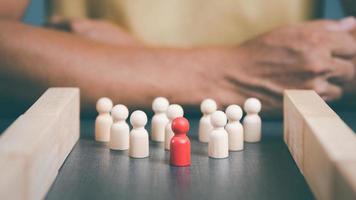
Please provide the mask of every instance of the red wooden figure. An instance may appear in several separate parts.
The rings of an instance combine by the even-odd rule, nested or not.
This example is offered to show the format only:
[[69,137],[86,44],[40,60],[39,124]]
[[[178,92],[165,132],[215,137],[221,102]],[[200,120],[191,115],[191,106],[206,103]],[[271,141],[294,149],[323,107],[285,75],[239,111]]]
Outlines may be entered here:
[[182,117],[178,117],[172,121],[172,129],[174,133],[174,135],[171,140],[170,145],[170,164],[176,166],[189,166],[191,161],[190,154],[190,141],[188,137],[187,138],[187,134],[189,130],[189,122],[186,118]]

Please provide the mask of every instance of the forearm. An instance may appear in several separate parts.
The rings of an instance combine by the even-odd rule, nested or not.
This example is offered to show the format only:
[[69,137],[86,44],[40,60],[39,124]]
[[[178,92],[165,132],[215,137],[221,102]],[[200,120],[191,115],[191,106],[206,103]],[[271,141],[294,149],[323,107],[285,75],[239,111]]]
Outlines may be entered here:
[[[109,96],[115,101],[134,107],[141,106],[148,107],[155,96],[161,95],[169,97],[173,102],[192,105],[197,105],[204,96],[199,90],[204,90],[206,95],[209,89],[202,86],[189,85],[191,79],[195,78],[197,74],[202,74],[201,81],[212,81],[204,79],[204,72],[212,73],[225,65],[231,65],[236,64],[235,58],[228,48],[177,49],[156,49],[119,47],[98,43],[69,34],[32,27],[13,22],[0,21],[0,67],[1,81],[6,77],[11,77],[1,84],[1,93],[22,99],[32,99],[33,91],[39,91],[51,86],[76,86],[81,88],[83,104],[92,106],[99,96]],[[242,103],[243,97],[236,99],[237,103]],[[11,91],[6,87],[12,85]],[[22,88],[24,92],[17,90]]]

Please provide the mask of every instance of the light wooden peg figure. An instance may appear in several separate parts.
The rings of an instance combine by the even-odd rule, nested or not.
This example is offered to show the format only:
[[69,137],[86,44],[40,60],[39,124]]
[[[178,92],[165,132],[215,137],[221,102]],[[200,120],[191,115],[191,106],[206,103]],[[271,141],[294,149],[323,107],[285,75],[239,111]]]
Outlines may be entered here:
[[215,112],[217,110],[217,106],[216,102],[212,99],[206,99],[202,101],[200,108],[203,115],[200,120],[199,125],[199,141],[201,142],[205,142],[205,143],[209,142],[209,134],[210,132],[213,128],[211,124],[210,118],[211,114]]
[[226,132],[227,130],[228,136],[229,150],[232,151],[238,151],[243,150],[244,146],[244,133],[242,124],[240,123],[241,117],[242,119],[243,112],[240,106],[236,105],[232,105],[228,106],[225,112],[227,116],[228,120],[228,122],[226,126],[225,127]]
[[172,126],[172,122],[175,118],[182,117],[183,117],[184,113],[184,111],[182,107],[180,105],[176,104],[173,104],[169,106],[167,110],[167,116],[169,120],[165,128],[165,148],[166,150],[170,150],[170,146],[171,140],[174,135],[174,133],[171,127]]
[[132,113],[130,117],[130,122],[133,128],[130,133],[129,156],[135,158],[144,158],[149,156],[149,142],[148,133],[144,126],[147,124],[147,117],[145,113],[143,111],[137,110]]
[[261,119],[259,115],[257,114],[260,112],[261,108],[261,103],[258,99],[254,98],[250,98],[245,101],[244,105],[244,109],[247,114],[244,118],[243,120],[244,136],[244,140],[247,142],[259,142],[261,139]]
[[214,158],[227,158],[229,154],[228,147],[229,147],[228,140],[228,135],[224,127],[227,123],[227,119],[225,113],[221,111],[215,111],[211,116],[211,124],[213,125],[213,129],[210,133],[208,148],[208,151],[209,157]]
[[129,112],[126,106],[121,104],[114,106],[111,112],[112,117],[114,121],[113,125],[111,127],[110,137],[110,141],[109,143],[110,149],[117,150],[125,150],[129,149],[129,127],[126,121],[127,117],[128,119]]
[[99,113],[96,119],[95,124],[95,139],[96,141],[105,142],[109,142],[110,138],[110,129],[113,122],[113,120],[110,114],[111,108],[112,110],[113,105],[112,101],[108,98],[106,97],[102,97],[97,101],[96,108],[98,113]]
[[154,115],[152,119],[151,126],[151,138],[153,141],[160,142],[164,142],[165,136],[165,129],[166,125],[169,121],[166,114],[167,109],[169,105],[169,101],[166,98],[162,97],[158,97],[153,101],[152,106],[152,108],[155,114]]

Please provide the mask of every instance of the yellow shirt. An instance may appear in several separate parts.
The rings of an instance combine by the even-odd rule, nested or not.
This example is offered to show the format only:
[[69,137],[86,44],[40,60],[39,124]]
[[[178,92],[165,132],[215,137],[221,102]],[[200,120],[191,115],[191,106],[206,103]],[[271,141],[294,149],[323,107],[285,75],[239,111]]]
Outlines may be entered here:
[[315,0],[51,0],[50,7],[50,15],[59,15],[69,19],[74,18],[102,18],[111,20],[126,28],[139,39],[149,44],[164,46],[179,46],[186,47],[190,46],[238,44],[248,39],[282,25],[299,22],[309,19],[313,16]]

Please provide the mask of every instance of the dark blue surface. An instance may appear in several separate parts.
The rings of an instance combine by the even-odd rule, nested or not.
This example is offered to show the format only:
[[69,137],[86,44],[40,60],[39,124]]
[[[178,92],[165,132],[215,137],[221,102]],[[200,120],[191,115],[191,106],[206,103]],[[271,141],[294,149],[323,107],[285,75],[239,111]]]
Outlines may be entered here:
[[150,157],[145,159],[133,159],[129,158],[126,151],[122,152],[112,151],[104,144],[93,141],[94,120],[82,120],[81,138],[62,167],[56,180],[48,194],[47,199],[274,199],[313,199],[312,194],[303,177],[300,173],[282,139],[282,123],[278,121],[265,121],[263,125],[263,142],[252,144],[246,144],[244,151],[230,153],[229,159],[212,159],[207,156],[207,144],[203,144],[197,141],[198,119],[190,119],[191,127],[190,135],[192,147],[192,165],[183,169],[169,166],[169,152],[164,150],[162,144],[150,143]]

